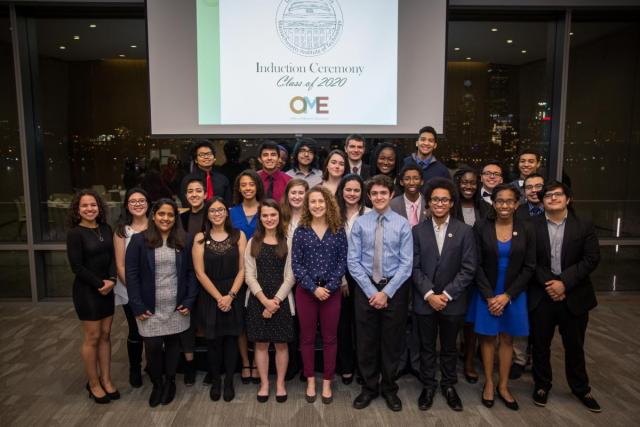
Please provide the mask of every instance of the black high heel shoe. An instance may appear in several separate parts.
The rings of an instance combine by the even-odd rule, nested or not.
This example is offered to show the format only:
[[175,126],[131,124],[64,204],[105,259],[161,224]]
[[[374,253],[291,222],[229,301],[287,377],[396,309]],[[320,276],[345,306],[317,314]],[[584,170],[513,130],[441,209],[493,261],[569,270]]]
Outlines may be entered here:
[[108,394],[104,394],[106,395],[102,397],[96,397],[91,390],[89,383],[86,383],[86,388],[89,394],[89,398],[91,398],[98,404],[106,404],[110,403],[111,399],[109,398]]
[[513,410],[515,411],[519,409],[519,406],[516,400],[511,401],[507,401],[504,396],[503,397],[499,390],[497,386],[496,388],[496,393],[500,400],[502,400],[505,405],[508,409]]
[[117,389],[113,392],[109,392],[104,386],[101,382],[101,385],[107,396],[110,400],[116,400],[120,399],[121,396],[119,391]]
[[251,378],[251,373],[252,367],[250,366],[244,366],[243,365],[242,370],[248,369],[249,371],[249,376],[245,376],[247,377],[241,375],[241,382],[244,384],[248,384],[251,382],[252,376]]
[[354,376],[352,373],[349,377],[342,375],[341,377],[342,383],[346,385],[350,385],[353,381]]
[[467,382],[471,384],[476,384],[479,378],[478,376],[474,376],[470,375],[468,371],[465,368],[464,372],[464,376]]
[[490,408],[494,406],[494,399],[485,399],[484,396],[484,391],[486,387],[486,382],[481,392],[481,399],[482,403],[485,407]]
[[253,371],[256,371],[257,373],[257,367],[255,366],[251,366],[253,367],[250,367],[251,382],[254,384],[260,384],[260,378],[258,377],[253,377],[252,375]]

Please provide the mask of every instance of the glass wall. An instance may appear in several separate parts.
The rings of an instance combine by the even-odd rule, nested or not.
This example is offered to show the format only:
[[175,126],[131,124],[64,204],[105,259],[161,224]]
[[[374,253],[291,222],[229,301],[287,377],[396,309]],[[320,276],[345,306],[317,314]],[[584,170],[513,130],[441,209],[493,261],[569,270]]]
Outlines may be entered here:
[[570,178],[573,189],[575,206],[580,213],[593,219],[598,234],[603,237],[640,237],[640,187],[634,184],[633,172],[640,164],[640,24],[637,19],[630,21],[589,21],[589,17],[577,15],[571,27],[571,42],[564,156],[564,174]]
[[449,164],[462,163],[478,167],[487,159],[496,159],[502,162],[512,175],[506,179],[515,179],[514,169],[518,154],[524,148],[534,149],[547,159],[550,139],[552,70],[553,60],[547,52],[553,52],[555,36],[555,25],[551,16],[547,20],[535,21],[519,18],[512,21],[457,20],[453,14],[453,20],[449,22],[447,74],[444,130],[446,144],[440,144],[441,155],[451,160]]
[[0,98],[0,241],[9,242],[26,242],[26,215],[22,179],[22,173],[17,109],[16,86],[11,33],[7,6],[0,6],[0,85],[3,89]]

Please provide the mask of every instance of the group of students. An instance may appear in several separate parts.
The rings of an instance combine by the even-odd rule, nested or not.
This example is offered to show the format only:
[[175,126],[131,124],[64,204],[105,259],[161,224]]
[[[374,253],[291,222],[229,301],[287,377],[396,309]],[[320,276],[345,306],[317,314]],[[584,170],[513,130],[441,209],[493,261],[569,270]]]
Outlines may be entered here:
[[[82,356],[88,380],[86,388],[96,403],[106,403],[121,397],[110,376],[110,331],[115,305],[122,305],[128,322],[129,381],[133,387],[141,387],[143,342],[146,355],[146,368],[153,384],[149,405],[170,404],[176,393],[175,377],[181,351],[185,358],[185,385],[195,383],[194,346],[197,333],[207,340],[209,398],[231,401],[235,395],[233,378],[240,358],[242,383],[259,382],[257,401],[269,400],[269,346],[275,347],[276,402],[287,401],[286,372],[300,350],[308,402],[316,401],[315,346],[318,329],[322,338],[322,403],[329,404],[333,401],[332,382],[337,371],[346,385],[356,377],[363,388],[352,404],[360,410],[381,394],[392,411],[402,410],[396,378],[407,370],[415,372],[424,387],[417,401],[421,411],[431,408],[439,385],[448,406],[459,412],[464,407],[457,393],[457,337],[463,329],[465,354],[464,375],[469,384],[479,381],[473,363],[478,340],[485,377],[480,401],[492,408],[496,395],[509,409],[518,410],[518,403],[508,389],[508,379],[518,377],[531,349],[535,405],[545,406],[551,387],[550,345],[557,325],[563,338],[567,379],[571,390],[590,411],[601,411],[591,392],[585,366],[584,343],[589,311],[598,303],[589,276],[599,262],[599,248],[592,224],[577,217],[571,206],[571,189],[560,181],[547,182],[537,172],[541,158],[530,150],[519,155],[519,180],[503,184],[503,170],[497,162],[487,162],[480,172],[466,167],[458,169],[451,180],[448,169],[432,155],[438,144],[432,127],[419,130],[415,153],[405,159],[399,172],[389,166],[398,164],[395,149],[380,143],[370,169],[362,163],[365,141],[359,134],[347,137],[344,150],[330,151],[322,173],[314,165],[316,149],[313,139],[301,139],[293,150],[293,169],[281,172],[280,149],[273,141],[265,141],[258,150],[262,171],[242,170],[231,186],[226,177],[214,171],[215,149],[207,140],[193,146],[194,172],[181,183],[189,209],[182,213],[173,199],[150,200],[144,189],[132,187],[125,195],[122,217],[114,231],[107,225],[105,203],[92,189],[78,192],[70,205],[67,249],[74,276],[73,302],[84,329]],[[498,382],[494,380],[494,358],[498,353]],[[253,343],[253,364],[249,356],[249,342]]]

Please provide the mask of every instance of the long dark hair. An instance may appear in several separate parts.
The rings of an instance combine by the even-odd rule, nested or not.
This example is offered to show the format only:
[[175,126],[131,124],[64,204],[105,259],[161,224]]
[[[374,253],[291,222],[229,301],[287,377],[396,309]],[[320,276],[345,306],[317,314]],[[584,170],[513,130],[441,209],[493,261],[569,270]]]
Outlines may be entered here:
[[476,190],[472,197],[473,206],[475,210],[480,211],[480,203],[485,203],[480,197],[482,185],[478,171],[468,166],[463,166],[454,173],[453,180],[455,184],[455,191],[457,195],[458,203],[454,204],[452,213],[455,218],[464,222],[462,201],[465,200],[460,187],[460,183],[463,176],[468,173],[472,173],[475,177],[476,183]]
[[356,181],[359,183],[361,190],[361,195],[359,203],[360,206],[357,214],[361,215],[364,213],[365,205],[365,187],[363,179],[357,174],[349,173],[343,177],[337,189],[336,194],[336,199],[342,221],[343,223],[347,223],[346,210],[347,212],[346,204],[344,198],[344,189],[347,183],[351,181]]
[[128,209],[128,205],[130,197],[135,193],[139,193],[143,195],[146,200],[147,205],[147,209],[146,214],[148,218],[150,201],[148,193],[143,189],[139,187],[134,187],[126,191],[124,198],[120,216],[117,224],[115,230],[116,235],[122,238],[126,238],[126,231],[125,227],[132,224],[133,220],[133,216]]
[[389,142],[382,142],[375,147],[371,157],[370,158],[370,175],[373,176],[380,174],[382,174],[378,168],[377,163],[378,158],[382,150],[389,148],[393,150],[395,154],[396,158],[395,167],[392,171],[392,175],[390,177],[395,181],[398,174],[400,170],[400,166],[402,162],[398,148],[396,145]]
[[334,149],[327,156],[323,166],[322,177],[323,181],[327,181],[329,179],[328,166],[331,159],[334,155],[338,155],[342,157],[344,162],[344,167],[343,176],[346,174],[349,168],[349,164],[348,157],[345,152],[339,149]]
[[107,224],[107,210],[105,202],[99,194],[94,189],[82,189],[75,193],[71,201],[67,215],[66,224],[69,229],[75,227],[80,223],[81,219],[79,212],[80,199],[84,196],[92,196],[95,200],[97,204],[99,212],[95,222],[98,224]]
[[227,214],[223,226],[225,231],[229,236],[233,245],[239,240],[240,236],[240,231],[236,228],[233,227],[229,212],[229,207],[223,198],[219,196],[215,196],[204,204],[204,212],[205,218],[203,222],[203,234],[204,238],[196,243],[202,244],[208,237],[213,226],[211,222],[208,217],[209,213],[209,208],[216,202],[220,202],[225,208]]
[[149,248],[156,248],[161,247],[163,243],[163,239],[154,222],[153,217],[162,206],[167,205],[172,207],[174,214],[174,223],[169,233],[167,240],[167,246],[176,249],[181,250],[185,247],[186,235],[180,224],[179,212],[176,204],[172,199],[166,198],[161,198],[154,203],[150,211],[149,217],[150,217],[148,228],[143,232],[144,238]]
[[256,195],[255,197],[257,202],[261,202],[264,197],[264,187],[262,181],[260,177],[255,170],[251,169],[244,169],[236,178],[234,182],[233,193],[233,204],[238,205],[242,203],[243,199],[242,195],[240,191],[240,180],[243,176],[247,176],[251,178],[254,182],[256,186]]
[[280,259],[284,259],[288,255],[287,235],[282,218],[281,210],[279,204],[274,199],[266,199],[260,203],[257,213],[258,219],[256,229],[252,239],[250,253],[252,257],[257,258],[261,251],[266,231],[260,219],[261,212],[264,207],[274,208],[279,213],[279,221],[276,230],[276,234],[277,244],[275,253]]
[[313,160],[309,166],[311,170],[313,168],[318,168],[317,144],[315,140],[311,138],[298,138],[296,143],[293,149],[291,160],[291,165],[294,170],[299,169],[298,155],[300,151],[303,147],[306,147],[312,151],[313,156]]

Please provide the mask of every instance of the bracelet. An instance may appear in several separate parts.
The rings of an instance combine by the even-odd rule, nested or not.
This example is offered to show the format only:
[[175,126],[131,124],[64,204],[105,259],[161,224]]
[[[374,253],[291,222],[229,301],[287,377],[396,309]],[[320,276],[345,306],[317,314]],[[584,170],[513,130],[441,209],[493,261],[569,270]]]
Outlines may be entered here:
[[235,292],[231,291],[229,291],[228,295],[232,297],[234,299],[236,299],[237,295]]

